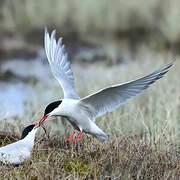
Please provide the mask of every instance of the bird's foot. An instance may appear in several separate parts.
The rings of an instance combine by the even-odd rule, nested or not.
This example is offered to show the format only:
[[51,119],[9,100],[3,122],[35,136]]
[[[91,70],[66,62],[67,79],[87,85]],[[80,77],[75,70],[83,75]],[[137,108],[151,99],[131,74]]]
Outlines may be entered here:
[[74,140],[75,141],[73,141],[75,145],[80,141],[82,140],[82,132],[79,134],[78,135]]
[[68,143],[74,141],[74,140],[76,136],[75,137],[76,133],[74,130],[73,133],[66,139],[66,143],[67,141]]

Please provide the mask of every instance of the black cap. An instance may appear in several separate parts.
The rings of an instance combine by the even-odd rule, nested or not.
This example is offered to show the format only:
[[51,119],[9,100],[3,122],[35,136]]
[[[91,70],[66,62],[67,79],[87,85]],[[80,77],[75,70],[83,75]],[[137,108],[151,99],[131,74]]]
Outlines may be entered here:
[[58,101],[56,101],[49,104],[46,108],[44,114],[44,116],[50,113],[51,112],[60,105],[62,101],[60,100]]
[[21,139],[24,139],[28,134],[28,133],[32,131],[32,130],[35,126],[35,124],[34,124],[27,126],[23,131],[21,137]]

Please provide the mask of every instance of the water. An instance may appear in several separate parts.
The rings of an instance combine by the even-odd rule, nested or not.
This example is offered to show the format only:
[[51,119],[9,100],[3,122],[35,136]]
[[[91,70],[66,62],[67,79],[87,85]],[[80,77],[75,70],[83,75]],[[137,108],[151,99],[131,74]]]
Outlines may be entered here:
[[[42,107],[43,107],[57,96],[58,83],[54,79],[51,73],[49,65],[44,63],[42,59],[35,58],[31,60],[19,59],[13,59],[5,62],[1,64],[0,71],[1,74],[5,74],[7,72],[11,72],[12,77],[0,82],[0,110],[1,108],[0,115],[0,120],[13,118],[16,117],[21,118],[25,116],[27,111],[31,108],[31,112],[39,112]],[[31,81],[32,78],[37,81]]]
[[0,120],[7,118],[16,117],[22,117],[25,115],[26,109],[26,105],[27,103],[34,104],[36,101],[37,95],[33,88],[25,84],[21,83],[12,83],[6,82],[8,83],[2,83],[1,81],[0,86],[0,98],[1,102],[0,107],[1,108],[0,115]]

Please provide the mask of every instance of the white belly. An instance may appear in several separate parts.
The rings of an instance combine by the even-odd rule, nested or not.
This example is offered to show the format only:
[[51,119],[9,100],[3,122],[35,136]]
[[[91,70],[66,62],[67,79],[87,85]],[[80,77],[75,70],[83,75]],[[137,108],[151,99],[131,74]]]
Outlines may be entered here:
[[63,116],[67,117],[70,122],[71,120],[71,124],[75,123],[76,127],[77,125],[79,129],[85,132],[96,136],[97,137],[102,137],[103,141],[105,139],[107,139],[107,135],[93,122],[85,109],[80,105],[78,100],[67,99],[63,99],[62,103],[60,105],[52,115],[58,116]]
[[63,99],[63,101],[60,106],[59,109],[59,113],[58,111],[56,115],[64,116],[68,118],[70,119],[68,120],[75,122],[78,127],[84,129],[82,130],[86,131],[90,129],[90,121],[91,121],[90,119],[78,103],[80,101],[76,100],[68,99]]

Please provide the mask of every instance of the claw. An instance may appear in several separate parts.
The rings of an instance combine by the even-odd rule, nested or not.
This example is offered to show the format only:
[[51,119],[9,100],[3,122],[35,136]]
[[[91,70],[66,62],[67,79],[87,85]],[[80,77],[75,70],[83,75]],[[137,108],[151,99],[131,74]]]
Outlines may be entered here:
[[82,132],[79,134],[78,135],[76,138],[77,139],[73,139],[75,140],[73,141],[75,145],[80,141],[82,140]]
[[76,133],[75,130],[67,139],[67,140],[65,141],[70,142],[74,141]]

